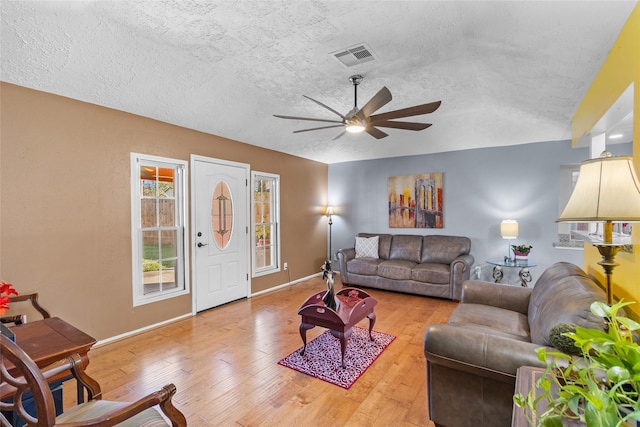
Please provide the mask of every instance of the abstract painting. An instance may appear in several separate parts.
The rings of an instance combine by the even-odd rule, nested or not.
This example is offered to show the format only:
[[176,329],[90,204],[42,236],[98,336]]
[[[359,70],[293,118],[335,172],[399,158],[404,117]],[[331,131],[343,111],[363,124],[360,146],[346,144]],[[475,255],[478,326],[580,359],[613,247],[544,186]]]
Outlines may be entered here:
[[388,186],[389,228],[443,228],[443,188],[442,183],[443,173],[429,173],[404,176],[397,176],[389,177]]

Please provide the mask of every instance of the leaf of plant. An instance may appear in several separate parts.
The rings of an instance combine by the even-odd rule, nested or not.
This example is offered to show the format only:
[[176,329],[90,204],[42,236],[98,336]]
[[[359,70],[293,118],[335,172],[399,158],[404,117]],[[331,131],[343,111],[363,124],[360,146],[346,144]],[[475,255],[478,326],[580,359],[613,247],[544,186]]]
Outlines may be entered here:
[[595,315],[604,318],[609,316],[610,314],[610,307],[606,304],[600,301],[596,301],[592,303],[590,307],[590,311]]
[[640,329],[640,323],[637,322],[632,319],[625,317],[618,317],[617,320],[624,325],[631,331],[634,331]]
[[563,427],[563,421],[562,416],[558,415],[553,415],[555,416],[549,416],[542,419],[541,420],[541,425],[545,427]]

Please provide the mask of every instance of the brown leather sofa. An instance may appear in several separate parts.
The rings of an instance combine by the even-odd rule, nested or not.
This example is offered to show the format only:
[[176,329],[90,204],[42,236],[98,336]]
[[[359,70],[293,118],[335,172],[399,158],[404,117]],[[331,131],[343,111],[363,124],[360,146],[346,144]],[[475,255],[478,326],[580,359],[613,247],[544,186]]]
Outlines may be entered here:
[[378,257],[356,257],[356,248],[340,249],[337,254],[339,265],[341,282],[345,285],[357,285],[394,291],[459,300],[463,281],[469,279],[474,259],[470,254],[471,242],[468,237],[436,235],[402,235],[359,233],[356,238],[369,238],[378,236]]
[[537,359],[536,348],[552,345],[548,334],[557,323],[571,323],[590,328],[604,328],[603,320],[589,312],[592,301],[606,301],[606,294],[595,280],[574,264],[561,262],[553,265],[543,272],[533,288],[528,288],[477,281],[466,281],[463,286],[461,302],[451,315],[446,325],[432,325],[427,329],[424,340],[424,353],[426,357],[429,418],[439,427],[506,427],[511,425],[511,419],[516,371],[521,366],[545,366]]

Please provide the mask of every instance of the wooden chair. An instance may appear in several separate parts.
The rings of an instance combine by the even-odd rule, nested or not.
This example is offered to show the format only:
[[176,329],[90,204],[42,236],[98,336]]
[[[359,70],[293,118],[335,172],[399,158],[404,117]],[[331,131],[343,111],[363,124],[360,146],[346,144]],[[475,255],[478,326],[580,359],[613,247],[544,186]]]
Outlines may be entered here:
[[[38,300],[38,293],[30,293],[32,294],[27,294],[9,297],[9,301],[12,305],[12,309],[14,307],[14,303],[29,301],[34,309],[44,318],[50,318],[50,314],[43,307],[39,305]],[[6,324],[11,323],[17,325],[24,323],[24,314],[16,314],[14,315],[0,317],[0,323]]]
[[[1,350],[4,361],[0,365],[0,371],[2,378],[0,385],[1,394],[12,392],[12,403],[0,402],[0,411],[14,411],[28,426],[39,427],[51,426],[62,427],[97,426],[104,427],[117,425],[121,427],[146,426],[165,426],[182,427],[187,425],[184,415],[173,406],[172,398],[177,388],[171,383],[133,403],[103,401],[99,384],[84,371],[84,366],[80,356],[76,354],[41,371],[29,356],[15,343],[3,335],[0,335]],[[77,405],[56,417],[53,396],[46,380],[70,368],[75,378],[87,390],[88,402]],[[35,403],[36,415],[28,415],[23,406],[23,397],[27,391],[31,393]],[[1,412],[0,419],[2,426],[12,426]],[[157,404],[171,424],[167,423],[159,411],[154,408]],[[14,366],[16,368],[7,368],[7,363]],[[9,370],[16,373],[10,374]]]

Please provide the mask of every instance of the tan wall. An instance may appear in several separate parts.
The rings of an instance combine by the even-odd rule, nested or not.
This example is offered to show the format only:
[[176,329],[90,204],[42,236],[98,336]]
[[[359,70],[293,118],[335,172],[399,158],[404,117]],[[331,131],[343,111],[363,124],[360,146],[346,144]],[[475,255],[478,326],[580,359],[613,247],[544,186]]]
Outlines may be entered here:
[[110,109],[2,82],[0,88],[0,279],[13,283],[19,292],[37,291],[44,306],[55,316],[61,317],[98,339],[108,338],[191,312],[191,295],[137,307],[132,307],[130,216],[130,152],[188,160],[194,154],[250,164],[252,170],[279,174],[281,178],[281,224],[282,260],[288,262],[290,270],[252,279],[252,292],[258,292],[318,272],[327,251],[327,221],[321,214],[327,193],[327,165]]

